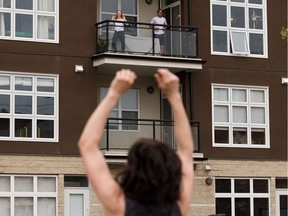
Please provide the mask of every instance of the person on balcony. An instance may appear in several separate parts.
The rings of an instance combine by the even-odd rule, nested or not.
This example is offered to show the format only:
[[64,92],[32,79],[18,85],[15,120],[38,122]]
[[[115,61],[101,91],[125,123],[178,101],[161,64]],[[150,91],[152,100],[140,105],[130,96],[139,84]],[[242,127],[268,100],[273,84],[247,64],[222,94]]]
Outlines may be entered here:
[[[163,17],[163,13],[162,9],[158,9],[157,12],[157,16],[153,17],[151,21],[149,22],[152,24],[159,24],[159,27],[158,25],[154,25],[154,37],[157,38],[159,38],[161,54],[164,54],[165,48],[165,34],[164,30],[166,29],[167,22],[165,17]],[[149,27],[151,27],[153,28],[152,26]]]
[[118,10],[115,15],[112,16],[112,20],[115,21],[120,21],[118,22],[114,22],[115,28],[115,29],[112,40],[112,49],[115,51],[117,51],[117,47],[116,45],[118,40],[120,40],[121,44],[121,51],[124,52],[125,50],[125,41],[124,26],[124,22],[128,22],[127,21],[121,10]]
[[103,155],[99,147],[100,141],[103,135],[105,124],[108,117],[113,108],[122,95],[132,86],[137,77],[134,72],[128,69],[123,69],[117,72],[111,83],[107,94],[89,118],[79,140],[78,145],[84,164],[88,178],[92,185],[97,195],[104,207],[105,215],[120,216],[163,216],[169,215],[176,216],[185,215],[188,211],[192,193],[192,188],[194,176],[193,165],[193,142],[191,129],[179,91],[179,78],[167,69],[158,69],[155,78],[159,88],[166,96],[172,109],[175,123],[175,134],[177,146],[177,153],[167,144],[155,140],[144,138],[138,140],[134,143],[129,151],[126,165],[123,171],[114,179],[110,171]]

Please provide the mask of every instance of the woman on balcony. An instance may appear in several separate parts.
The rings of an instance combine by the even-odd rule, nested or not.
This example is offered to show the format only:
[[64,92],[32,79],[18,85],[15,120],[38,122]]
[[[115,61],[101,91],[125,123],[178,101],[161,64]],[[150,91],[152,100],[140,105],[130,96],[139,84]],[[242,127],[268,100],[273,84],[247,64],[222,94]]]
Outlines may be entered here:
[[118,216],[140,216],[144,215],[155,216],[176,216],[185,215],[188,211],[192,193],[193,177],[193,143],[190,125],[187,117],[185,111],[179,91],[179,81],[178,77],[166,69],[159,69],[155,75],[156,82],[161,90],[167,97],[173,112],[175,123],[175,132],[177,147],[177,153],[170,147],[166,144],[150,139],[140,139],[132,146],[129,152],[125,169],[121,172],[115,180],[111,174],[103,156],[98,147],[104,130],[105,123],[111,111],[119,99],[133,84],[136,78],[135,73],[129,70],[124,69],[117,72],[111,84],[106,96],[92,114],[87,123],[80,138],[78,145],[82,156],[88,177],[97,195],[104,207],[106,215]]
[[124,26],[124,22],[128,22],[127,21],[121,10],[118,10],[115,15],[112,16],[112,20],[115,21],[120,21],[118,22],[114,22],[115,28],[115,29],[112,40],[112,49],[115,51],[117,51],[117,47],[116,45],[118,40],[120,40],[121,44],[121,51],[124,52],[125,50],[125,41]]

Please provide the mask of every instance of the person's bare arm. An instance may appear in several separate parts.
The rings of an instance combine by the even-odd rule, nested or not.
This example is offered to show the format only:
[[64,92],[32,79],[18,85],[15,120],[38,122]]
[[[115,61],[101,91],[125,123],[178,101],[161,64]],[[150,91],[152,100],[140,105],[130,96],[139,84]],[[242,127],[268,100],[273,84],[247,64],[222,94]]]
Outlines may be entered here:
[[179,92],[179,78],[168,70],[166,69],[159,69],[155,77],[159,87],[166,96],[171,106],[173,114],[175,125],[176,144],[177,144],[178,155],[182,163],[182,174],[181,185],[180,198],[178,203],[184,216],[187,213],[192,193],[193,179],[193,142],[191,128],[189,122],[182,100],[181,96]]
[[124,208],[124,200],[123,193],[120,187],[114,179],[109,170],[109,169],[101,152],[98,148],[99,143],[103,134],[105,123],[111,111],[123,93],[129,89],[136,79],[135,73],[129,70],[122,70],[117,72],[115,77],[112,82],[106,96],[92,114],[86,124],[78,143],[79,150],[84,162],[84,165],[89,179],[97,195],[107,211],[112,214],[122,208]]

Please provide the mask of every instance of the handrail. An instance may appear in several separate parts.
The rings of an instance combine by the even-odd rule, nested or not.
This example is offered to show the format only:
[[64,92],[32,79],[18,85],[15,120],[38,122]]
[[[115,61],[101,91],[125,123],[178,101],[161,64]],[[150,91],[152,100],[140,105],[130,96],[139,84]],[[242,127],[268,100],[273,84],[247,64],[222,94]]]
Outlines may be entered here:
[[[122,133],[123,139],[127,140],[132,131],[136,133],[141,137],[141,133],[146,129],[140,127],[143,126],[153,129],[150,133],[150,137],[154,140],[158,138],[156,136],[157,132],[159,137],[164,130],[168,128],[167,132],[171,135],[168,136],[168,141],[172,146],[170,147],[175,148],[174,141],[174,120],[154,119],[145,119],[141,118],[137,119],[119,118],[108,118],[106,122],[105,133],[106,131],[106,141],[101,149],[109,151],[109,150],[116,149],[128,150],[130,147],[124,147],[120,144],[114,142],[119,142],[119,138]],[[194,148],[195,152],[199,152],[200,148],[199,133],[200,133],[199,126],[199,122],[195,121],[190,121],[191,129],[193,134],[194,144]],[[132,125],[137,126],[137,130],[126,130],[112,129],[111,126],[114,125],[123,125],[127,126]],[[113,137],[114,135],[114,141],[111,141]]]
[[[133,54],[156,55],[158,56],[160,54],[166,56],[185,58],[193,58],[198,57],[198,29],[197,27],[182,25],[164,25],[154,24],[142,22],[119,21],[111,20],[107,20],[96,23],[96,54],[99,54],[107,52],[116,52],[111,47],[112,34],[115,32],[109,27],[114,27],[116,23],[124,23],[125,33],[127,38],[125,43],[126,47],[124,54]],[[165,48],[164,52],[160,52],[162,49],[159,52],[159,39],[155,37],[154,30],[154,26],[165,26]],[[151,34],[147,33],[148,29],[151,31]],[[137,31],[145,28],[145,31]]]

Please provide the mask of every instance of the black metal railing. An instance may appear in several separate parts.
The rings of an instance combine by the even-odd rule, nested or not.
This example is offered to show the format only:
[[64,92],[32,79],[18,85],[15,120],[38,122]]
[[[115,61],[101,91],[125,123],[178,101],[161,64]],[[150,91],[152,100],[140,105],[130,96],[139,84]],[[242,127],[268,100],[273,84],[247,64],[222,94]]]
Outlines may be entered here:
[[[198,29],[194,27],[188,26],[178,26],[172,25],[160,26],[155,24],[136,22],[127,22],[107,20],[97,23],[96,24],[96,54],[99,54],[107,52],[119,52],[131,54],[158,55],[177,57],[184,58],[193,58],[198,57]],[[120,41],[119,39],[116,45],[116,49],[112,45],[112,40],[115,30],[115,23],[124,23],[125,41],[125,48],[126,49],[122,50]],[[165,27],[164,31],[165,45],[161,48],[159,39],[155,37],[154,31],[160,27]]]
[[[108,118],[106,123],[104,135],[101,141],[101,149],[109,151],[110,150],[129,150],[133,142],[137,139],[143,137],[147,138],[156,139],[166,143],[176,150],[177,148],[175,141],[174,130],[174,121],[170,120],[144,119],[135,119],[113,118]],[[194,121],[190,121],[190,123],[194,141],[194,152],[200,152],[199,127],[199,122]]]

